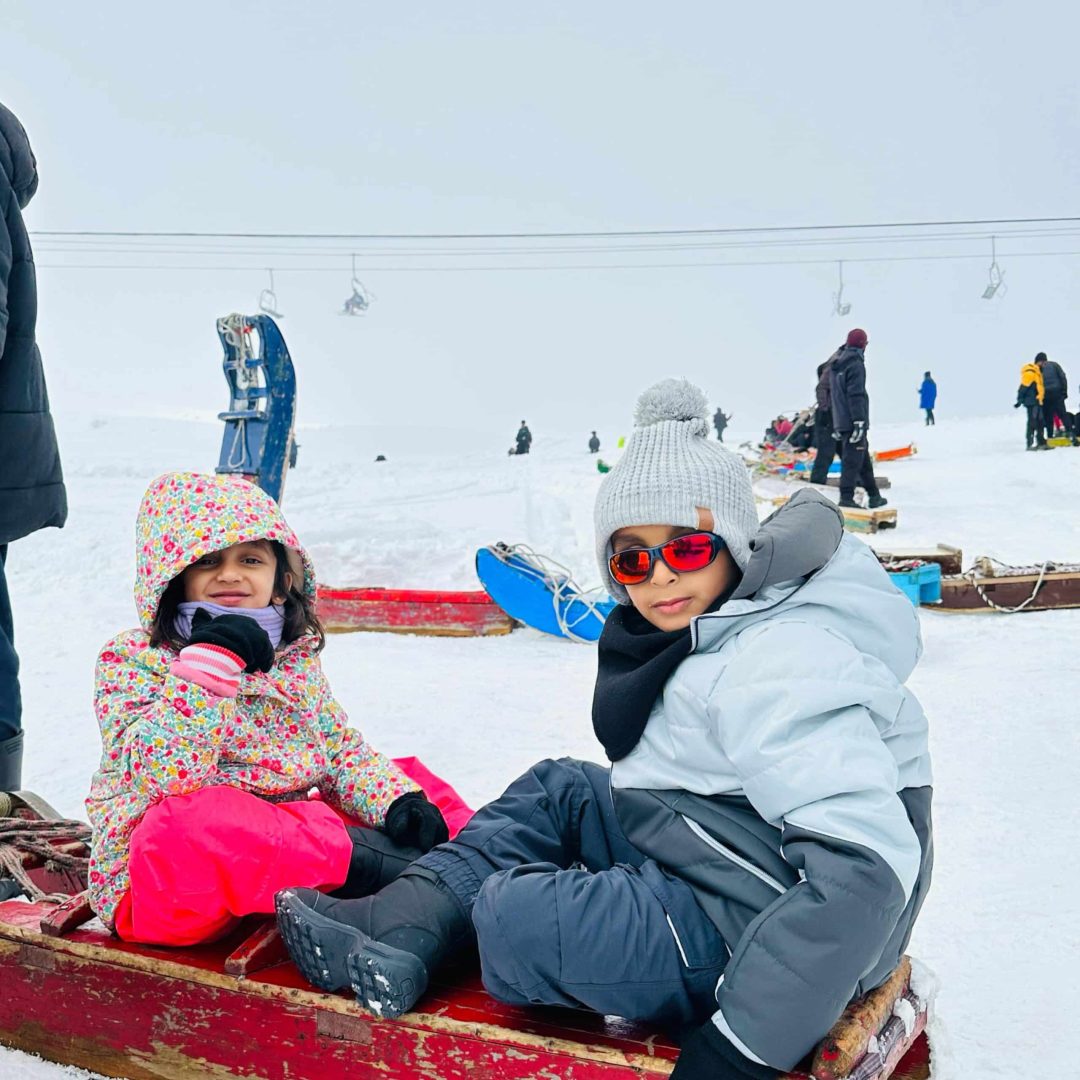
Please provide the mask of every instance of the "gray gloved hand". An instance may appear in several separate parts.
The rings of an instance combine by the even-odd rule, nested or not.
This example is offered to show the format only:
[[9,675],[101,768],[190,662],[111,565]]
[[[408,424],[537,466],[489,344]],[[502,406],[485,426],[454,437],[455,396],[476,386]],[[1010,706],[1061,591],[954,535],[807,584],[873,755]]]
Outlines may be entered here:
[[866,425],[864,421],[855,421],[853,430],[848,440],[850,444],[856,446],[861,444],[865,441],[866,433]]

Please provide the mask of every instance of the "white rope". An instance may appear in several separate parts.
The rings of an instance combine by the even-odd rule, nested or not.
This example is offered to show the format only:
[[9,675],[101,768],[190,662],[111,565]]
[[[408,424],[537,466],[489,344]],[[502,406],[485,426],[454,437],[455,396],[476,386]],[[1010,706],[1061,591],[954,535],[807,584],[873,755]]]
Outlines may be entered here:
[[[1016,613],[1025,609],[1036,597],[1042,585],[1047,572],[1056,570],[1055,564],[1048,560],[1042,564],[1032,591],[1028,598],[1016,607],[1005,607],[997,604],[987,596],[983,587],[976,578],[981,573],[983,577],[1008,577],[1025,576],[1022,571],[1035,569],[1008,566],[988,557],[984,556],[976,560],[976,564],[961,575],[973,585],[980,597],[987,606],[1002,613]],[[991,563],[1013,572],[999,575],[986,572]]]
[[[514,568],[522,571],[532,578],[541,582],[551,592],[553,608],[557,623],[563,634],[571,640],[584,643],[593,643],[593,639],[580,636],[574,628],[593,616],[602,624],[607,616],[596,606],[604,601],[607,593],[600,587],[586,592],[581,589],[573,579],[568,568],[522,544],[506,545],[501,543],[489,546],[488,550],[502,562],[509,565],[514,558]],[[584,606],[583,612],[571,621],[567,617],[571,604],[576,601]]]

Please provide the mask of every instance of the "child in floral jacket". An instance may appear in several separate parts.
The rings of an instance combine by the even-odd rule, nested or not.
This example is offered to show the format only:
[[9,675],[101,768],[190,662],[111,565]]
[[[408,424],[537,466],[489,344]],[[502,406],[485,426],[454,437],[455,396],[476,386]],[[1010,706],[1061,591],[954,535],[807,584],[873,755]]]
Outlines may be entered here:
[[385,883],[411,860],[449,835],[440,811],[404,771],[364,741],[332,694],[318,658],[325,639],[314,609],[316,580],[312,564],[270,496],[239,477],[168,473],[151,483],[137,518],[135,599],[142,628],[117,634],[99,653],[93,699],[102,737],[102,755],[86,805],[94,831],[89,877],[91,903],[102,920],[126,940],[181,946],[214,939],[247,913],[272,913],[275,890],[300,883],[359,896]]

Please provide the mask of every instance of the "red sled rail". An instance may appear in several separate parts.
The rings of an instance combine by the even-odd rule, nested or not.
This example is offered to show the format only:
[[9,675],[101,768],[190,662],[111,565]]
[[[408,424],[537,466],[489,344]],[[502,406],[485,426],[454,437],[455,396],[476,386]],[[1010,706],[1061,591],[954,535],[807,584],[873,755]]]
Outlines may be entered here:
[[372,588],[341,588],[319,585],[317,602],[319,617],[329,632],[369,631],[455,637],[503,635],[513,630],[513,620],[483,591],[461,591]]
[[[357,1080],[368,1076],[392,1080],[532,1080],[538,1076],[576,1080],[646,1080],[668,1076],[679,1053],[676,1045],[652,1027],[578,1010],[509,1007],[486,995],[474,970],[449,971],[426,993],[418,1011],[393,1020],[380,1020],[360,1011],[350,995],[314,991],[283,956],[271,923],[247,937],[251,923],[223,942],[198,948],[168,949],[124,944],[95,923],[61,937],[43,935],[38,924],[50,905],[10,901],[0,903],[0,1043],[63,1063],[130,1080],[245,1077],[261,1080]],[[925,1080],[929,1075],[927,1039],[921,1034],[892,1074],[894,1080]]]

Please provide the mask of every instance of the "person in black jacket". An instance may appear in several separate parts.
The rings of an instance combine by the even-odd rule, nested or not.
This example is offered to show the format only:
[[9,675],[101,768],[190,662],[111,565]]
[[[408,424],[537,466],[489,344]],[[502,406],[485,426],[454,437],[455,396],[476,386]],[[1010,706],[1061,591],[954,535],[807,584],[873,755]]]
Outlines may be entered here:
[[1061,366],[1056,361],[1049,361],[1045,352],[1039,352],[1034,359],[1041,371],[1044,385],[1043,414],[1046,438],[1052,437],[1055,433],[1054,416],[1059,417],[1064,428],[1066,436],[1070,438],[1073,445],[1080,445],[1080,441],[1073,427],[1065,402],[1068,392],[1067,377]]
[[9,543],[47,526],[63,526],[68,512],[56,438],[46,391],[41,359],[35,340],[37,299],[33,258],[22,213],[38,187],[36,164],[26,133],[15,115],[0,103],[0,791],[20,789],[23,737],[17,655],[14,646],[12,613],[4,569]]
[[834,457],[842,455],[842,446],[832,434],[834,429],[831,406],[831,364],[843,349],[842,345],[831,357],[817,368],[817,382],[815,390],[816,402],[813,430],[813,442],[816,452],[809,482],[820,485],[825,485]]
[[598,452],[600,448],[600,441],[595,430],[591,434],[588,444],[589,451],[594,454]]
[[879,492],[873,473],[873,465],[868,448],[869,402],[865,384],[865,350],[869,338],[863,329],[853,329],[848,333],[845,345],[834,358],[830,367],[830,396],[833,419],[833,437],[843,443],[839,506],[852,508],[857,507],[854,496],[856,486],[862,486],[868,493],[868,504],[871,509],[885,506],[888,501]]
[[718,406],[713,416],[713,423],[717,433],[717,439],[722,442],[724,432],[728,424],[732,417],[724,413],[722,409]]
[[521,425],[515,437],[516,441],[516,455],[529,454],[531,446],[532,438],[531,432],[527,425],[525,420],[521,420]]

